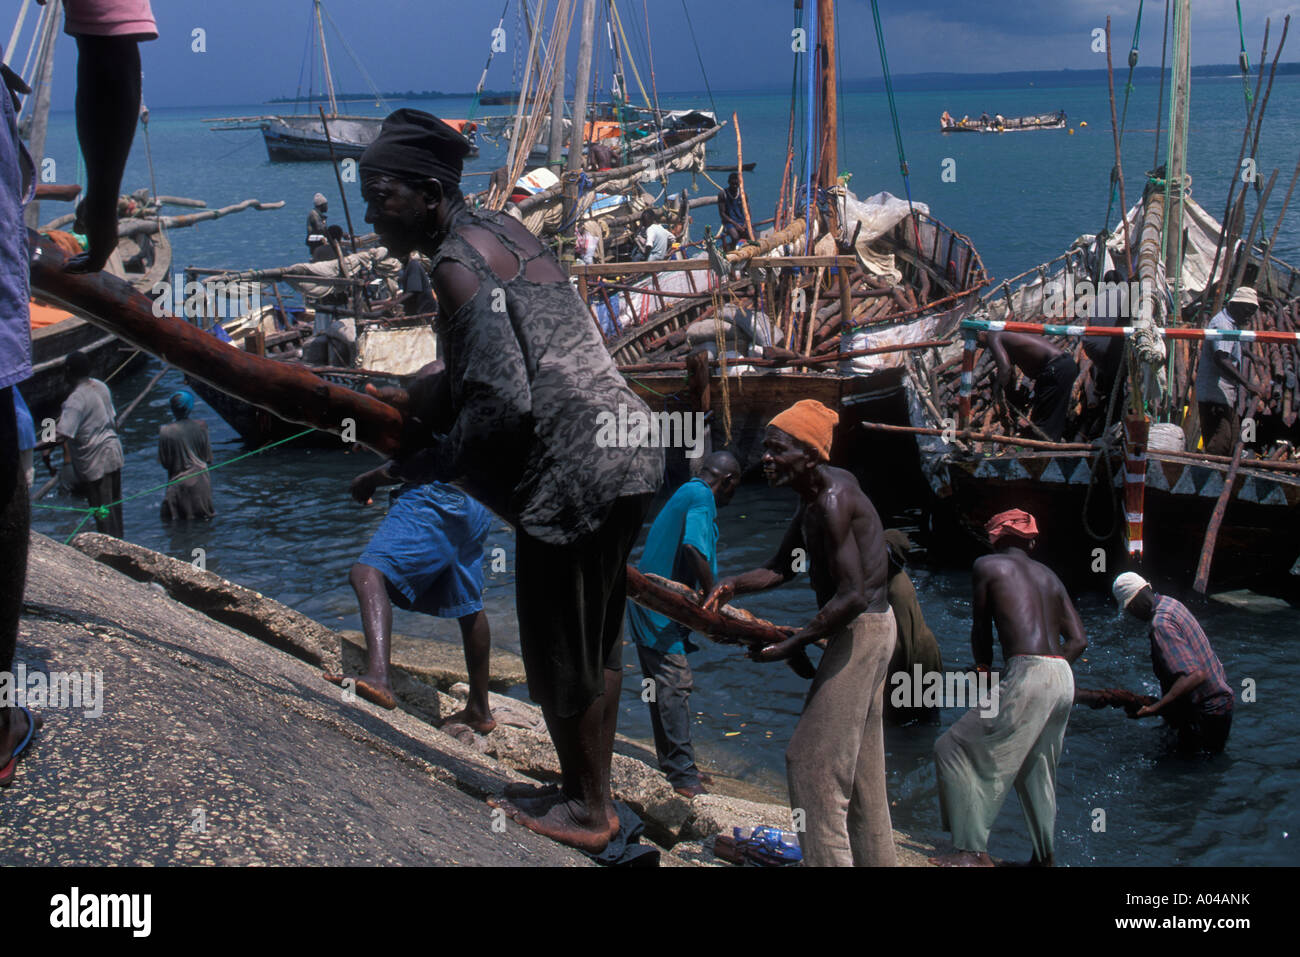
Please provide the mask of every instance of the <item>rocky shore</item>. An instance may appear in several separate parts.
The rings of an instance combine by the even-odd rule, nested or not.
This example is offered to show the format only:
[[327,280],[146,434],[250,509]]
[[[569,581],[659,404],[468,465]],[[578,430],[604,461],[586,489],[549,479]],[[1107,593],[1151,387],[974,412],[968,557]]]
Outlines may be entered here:
[[[187,563],[105,536],[86,532],[66,547],[34,534],[15,671],[102,674],[102,715],[87,707],[45,708],[46,724],[12,789],[0,795],[0,864],[351,864],[588,865],[588,859],[505,820],[484,802],[512,783],[556,780],[559,766],[536,707],[494,693],[498,729],[483,737],[462,726],[434,726],[465,703],[464,666],[459,645],[396,638],[393,664],[400,709],[387,712],[320,680],[321,669],[357,670],[364,645],[356,632],[335,632],[275,601]],[[719,792],[685,800],[671,789],[643,745],[620,737],[613,763],[613,793],[642,817],[664,865],[713,865],[712,837],[737,825],[791,826],[790,808]],[[524,679],[518,656],[497,650],[492,663],[494,690],[503,691]],[[901,864],[923,865],[932,848],[896,832]]]

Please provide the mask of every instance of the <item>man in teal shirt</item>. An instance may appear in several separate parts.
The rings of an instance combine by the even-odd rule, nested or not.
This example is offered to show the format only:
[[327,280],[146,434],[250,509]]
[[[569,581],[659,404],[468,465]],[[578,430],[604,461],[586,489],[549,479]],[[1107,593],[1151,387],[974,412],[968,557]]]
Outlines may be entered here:
[[[637,568],[642,572],[659,575],[701,590],[706,595],[712,588],[717,571],[717,509],[729,503],[740,480],[741,468],[733,454],[719,451],[705,458],[697,475],[679,488],[668,500],[652,524]],[[688,641],[689,629],[629,601],[626,622],[636,645],[644,677],[652,681],[649,705],[659,764],[676,791],[688,798],[704,792],[690,739],[689,695],[694,687],[686,653],[696,648]]]

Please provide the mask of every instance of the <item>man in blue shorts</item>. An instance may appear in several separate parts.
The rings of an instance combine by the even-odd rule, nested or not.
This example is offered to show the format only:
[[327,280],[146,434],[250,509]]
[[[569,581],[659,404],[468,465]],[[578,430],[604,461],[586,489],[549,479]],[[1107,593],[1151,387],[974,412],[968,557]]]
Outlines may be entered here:
[[[458,621],[464,646],[470,689],[466,709],[445,719],[444,723],[460,722],[485,735],[496,726],[488,702],[490,628],[482,603],[484,580],[482,565],[483,544],[491,524],[491,516],[480,503],[452,485],[438,482],[404,485],[392,493],[389,512],[349,575],[358,598],[367,648],[367,671],[355,681],[357,694],[389,710],[397,705],[390,681],[392,606]],[[379,486],[394,483],[383,467],[361,475],[352,485],[353,497],[365,505]],[[340,685],[343,676],[326,675],[326,679]]]

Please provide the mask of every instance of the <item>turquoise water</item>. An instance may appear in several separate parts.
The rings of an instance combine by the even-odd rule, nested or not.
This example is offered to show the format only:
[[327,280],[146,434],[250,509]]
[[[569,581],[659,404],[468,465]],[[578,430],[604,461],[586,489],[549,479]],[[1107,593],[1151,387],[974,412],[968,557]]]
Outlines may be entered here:
[[[1212,603],[1195,606],[1236,688],[1248,677],[1259,686],[1258,702],[1238,706],[1227,754],[1203,767],[1166,758],[1154,723],[1129,721],[1120,712],[1075,710],[1059,775],[1058,859],[1065,864],[1294,864],[1300,812],[1300,768],[1295,747],[1300,720],[1287,695],[1300,677],[1293,644],[1300,618],[1294,610],[1259,616]],[[1102,228],[1113,151],[1105,89],[1028,89],[900,94],[899,102],[914,196],[949,226],[971,237],[993,276],[1007,277],[1061,253],[1076,236]],[[125,428],[124,493],[141,495],[124,506],[128,538],[188,561],[195,547],[205,548],[209,568],[337,627],[360,627],[346,573],[382,517],[379,508],[360,509],[347,496],[347,480],[372,465],[371,455],[313,450],[274,450],[217,471],[213,481],[218,517],[207,525],[172,528],[157,520],[163,474],[156,460],[156,429],[169,418],[165,398],[181,379],[171,372]],[[201,197],[214,207],[250,198],[288,201],[283,211],[248,212],[173,234],[175,264],[243,268],[287,264],[303,253],[304,216],[316,190],[331,197],[331,222],[344,221],[333,176],[325,165],[268,163],[259,133],[211,133],[200,117],[265,112],[263,106],[154,111],[149,131],[158,193]],[[780,794],[784,791],[783,752],[807,687],[783,666],[755,666],[727,647],[708,645],[692,659],[696,674],[697,747],[703,761]],[[1207,80],[1194,89],[1189,165],[1195,196],[1219,216],[1239,144],[1244,107],[1239,80]],[[1079,686],[1154,690],[1144,635],[1097,596],[1082,596],[1079,605],[1092,645],[1075,670]],[[890,792],[897,827],[931,839],[941,837],[931,760],[933,739],[959,715],[948,711],[940,729],[891,729],[888,735]],[[782,96],[714,92],[719,114],[740,113],[745,158],[759,164],[746,180],[756,219],[769,216],[784,156],[788,103]],[[840,168],[854,171],[854,191],[904,193],[886,103],[879,94],[846,96]],[[790,494],[747,486],[721,515],[721,566],[726,574],[757,565],[775,548],[794,506]],[[969,663],[969,579],[963,572],[920,570],[914,575],[924,610],[951,668]],[[1276,209],[1300,148],[1300,78],[1277,79],[1259,157],[1264,173],[1283,168],[1271,208]],[[944,136],[936,131],[944,108],[954,113],[1033,113],[1064,108],[1076,131]],[[1156,87],[1144,85],[1133,92],[1124,149],[1129,204],[1136,201],[1153,147]],[[780,623],[799,624],[816,612],[810,590],[798,582],[745,602],[751,609]],[[510,571],[490,576],[485,600],[499,645],[517,649]],[[999,856],[1028,857],[1029,849],[1014,798],[1003,808],[990,849]],[[63,181],[73,180],[77,162],[70,114],[55,114],[47,146]],[[638,676],[629,670],[620,729],[634,737],[650,737]],[[195,413],[208,419],[218,462],[241,452],[235,434],[200,402]],[[397,612],[396,630],[454,640],[455,626]],[[150,182],[144,139],[138,136],[123,188],[133,190]],[[1300,264],[1300,218],[1293,211],[1279,237],[1277,254]],[[39,510],[35,527],[62,539],[77,522],[66,513]],[[112,385],[120,408],[149,381],[147,371]],[[735,160],[734,130],[729,126],[714,143],[716,162]],[[465,115],[468,102],[443,100],[421,105],[451,117]],[[500,154],[489,144],[470,170],[499,166]],[[513,554],[511,531],[501,523],[488,539]],[[354,183],[347,187],[357,231],[364,231],[359,195]],[[702,96],[665,98],[665,106],[708,105]],[[956,183],[940,181],[944,159],[956,160]],[[1107,811],[1107,831],[1091,830],[1096,808]],[[44,220],[64,211],[60,204],[46,204]],[[691,188],[690,177],[679,177],[671,188]],[[717,224],[709,209],[699,222]],[[714,189],[700,177],[701,195]]]

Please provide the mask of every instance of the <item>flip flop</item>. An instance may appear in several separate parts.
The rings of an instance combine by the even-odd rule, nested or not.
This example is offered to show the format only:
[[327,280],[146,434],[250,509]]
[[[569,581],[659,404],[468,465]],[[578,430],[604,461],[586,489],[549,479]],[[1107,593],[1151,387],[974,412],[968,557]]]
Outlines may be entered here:
[[26,735],[14,750],[8,763],[0,768],[0,787],[7,787],[12,784],[15,777],[17,764],[32,740],[37,729],[37,723],[30,709],[24,706],[19,706],[18,710],[24,712],[27,716],[29,727]]

